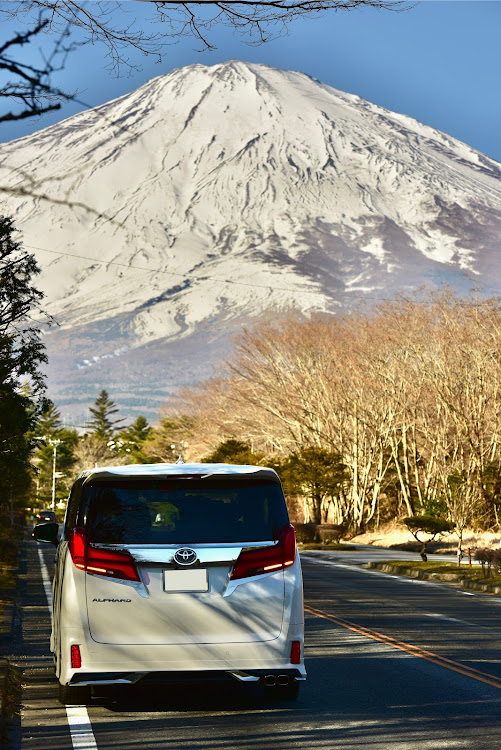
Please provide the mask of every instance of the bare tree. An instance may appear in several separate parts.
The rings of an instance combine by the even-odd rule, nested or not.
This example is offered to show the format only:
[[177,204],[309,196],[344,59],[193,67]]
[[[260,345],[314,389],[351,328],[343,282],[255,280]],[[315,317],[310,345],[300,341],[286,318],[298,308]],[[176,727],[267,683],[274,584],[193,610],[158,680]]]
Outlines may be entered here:
[[462,535],[466,524],[481,518],[481,514],[486,512],[487,490],[485,478],[489,464],[500,462],[499,439],[499,417],[501,405],[501,309],[498,300],[459,300],[449,294],[433,300],[433,317],[436,322],[434,342],[423,355],[423,364],[427,371],[428,389],[434,395],[436,415],[434,422],[433,441],[440,446],[435,452],[435,471],[439,481],[439,491],[452,519],[455,523],[458,540],[458,560],[462,555]]
[[116,465],[124,465],[132,462],[131,458],[126,454],[119,454],[110,447],[107,440],[94,433],[83,436],[79,441],[75,449],[74,454],[76,460],[73,469],[73,477],[76,477],[81,471],[97,467]]
[[[329,12],[354,10],[362,6],[396,11],[411,7],[411,3],[404,0],[264,0],[258,2],[210,2],[206,0],[182,3],[169,0],[138,0],[131,2],[112,0],[91,3],[72,0],[15,0],[2,3],[1,13],[6,17],[25,18],[30,24],[41,12],[50,24],[50,30],[58,35],[68,27],[81,29],[84,38],[93,43],[102,42],[105,46],[109,67],[119,73],[122,67],[131,65],[130,54],[134,51],[160,58],[166,49],[182,37],[190,37],[197,43],[199,51],[215,48],[212,32],[216,27],[225,26],[241,36],[245,42],[255,45],[264,43],[287,32],[291,23],[300,18],[317,16]],[[151,7],[153,30],[142,28],[135,15],[138,10],[137,2],[145,3]]]
[[245,440],[256,451],[281,457],[309,446],[339,453],[348,477],[348,487],[338,494],[333,512],[337,519],[348,519],[356,529],[379,517],[381,499],[390,490],[399,500],[393,512],[401,516],[446,514],[456,527],[459,557],[462,553],[462,536],[466,524],[482,524],[493,516],[500,495],[498,478],[501,474],[501,306],[498,300],[461,299],[446,291],[424,297],[398,300],[364,313],[341,316],[314,316],[310,319],[292,314],[263,321],[242,333],[229,364],[229,375],[182,394],[183,406],[194,419],[192,450],[204,455],[226,439]]
[[70,31],[68,27],[56,34],[50,51],[46,56],[40,54],[40,63],[34,64],[28,55],[23,60],[23,52],[41,39],[50,27],[50,21],[39,17],[26,31],[18,32],[0,44],[0,71],[4,80],[0,88],[0,97],[7,106],[0,113],[0,122],[15,121],[40,116],[48,112],[60,109],[61,103],[73,99],[76,94],[64,92],[52,84],[52,75],[63,69],[68,55],[75,47],[69,40]]

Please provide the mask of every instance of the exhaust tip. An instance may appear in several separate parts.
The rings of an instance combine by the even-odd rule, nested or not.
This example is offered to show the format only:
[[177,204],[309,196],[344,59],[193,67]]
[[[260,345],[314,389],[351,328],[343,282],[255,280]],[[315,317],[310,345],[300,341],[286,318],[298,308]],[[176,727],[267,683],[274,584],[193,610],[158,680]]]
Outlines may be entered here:
[[263,681],[265,686],[267,686],[271,687],[276,685],[277,681],[276,676],[274,675],[266,675]]
[[281,686],[285,686],[289,685],[290,681],[290,679],[289,675],[279,675],[277,679],[277,685]]

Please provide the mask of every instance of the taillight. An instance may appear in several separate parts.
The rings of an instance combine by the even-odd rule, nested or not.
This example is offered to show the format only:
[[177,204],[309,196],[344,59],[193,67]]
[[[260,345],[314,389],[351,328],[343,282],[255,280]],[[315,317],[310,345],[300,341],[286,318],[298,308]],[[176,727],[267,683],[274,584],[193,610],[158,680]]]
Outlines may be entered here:
[[109,577],[140,582],[139,574],[134,561],[129,552],[124,552],[97,548],[89,545],[84,528],[75,528],[70,532],[69,541],[69,548],[72,559],[76,567],[87,572]]
[[293,641],[291,645],[291,649],[290,662],[293,664],[300,664],[301,660],[301,645],[300,641]]
[[69,537],[69,549],[73,562],[77,568],[85,570],[85,560],[87,544],[87,538],[84,529],[78,527],[71,530]]
[[79,645],[71,645],[71,668],[80,668],[82,664],[81,657],[80,649]]
[[251,550],[243,550],[240,554],[234,565],[230,578],[232,580],[244,578],[280,570],[290,566],[294,563],[296,554],[296,543],[294,527],[291,525],[287,525],[281,530],[278,543],[271,547],[259,548]]

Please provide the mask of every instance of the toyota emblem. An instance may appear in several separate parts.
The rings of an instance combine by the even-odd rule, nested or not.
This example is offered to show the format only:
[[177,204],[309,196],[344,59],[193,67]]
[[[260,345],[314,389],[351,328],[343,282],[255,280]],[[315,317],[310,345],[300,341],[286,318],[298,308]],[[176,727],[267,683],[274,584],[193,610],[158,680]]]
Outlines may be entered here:
[[175,561],[180,565],[186,566],[191,565],[196,562],[197,558],[197,553],[193,549],[189,548],[181,548],[176,551],[174,555]]

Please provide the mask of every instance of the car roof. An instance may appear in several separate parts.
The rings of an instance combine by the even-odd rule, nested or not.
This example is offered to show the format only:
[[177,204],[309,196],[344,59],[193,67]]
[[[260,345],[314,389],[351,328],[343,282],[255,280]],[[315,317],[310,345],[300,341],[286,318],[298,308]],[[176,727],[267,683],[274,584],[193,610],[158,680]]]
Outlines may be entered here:
[[217,463],[181,463],[177,464],[165,463],[157,463],[155,464],[132,464],[120,466],[109,466],[87,470],[82,473],[79,478],[83,479],[85,483],[92,480],[100,479],[139,478],[137,479],[178,477],[191,478],[230,477],[236,478],[252,475],[253,478],[267,478],[272,481],[278,482],[278,476],[273,469],[258,466]]

